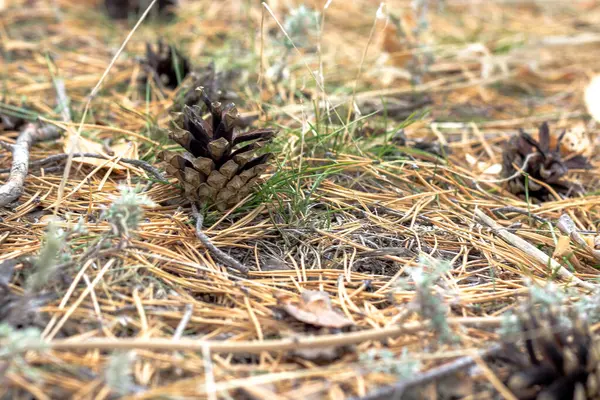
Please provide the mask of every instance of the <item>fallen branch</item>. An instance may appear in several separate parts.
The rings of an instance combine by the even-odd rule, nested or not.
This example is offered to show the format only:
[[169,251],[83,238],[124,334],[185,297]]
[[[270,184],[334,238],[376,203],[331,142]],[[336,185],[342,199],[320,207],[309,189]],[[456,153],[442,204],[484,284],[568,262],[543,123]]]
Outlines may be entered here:
[[28,123],[20,133],[15,144],[12,147],[12,153],[13,159],[9,177],[6,183],[0,186],[0,207],[8,204],[18,199],[24,191],[24,183],[28,172],[30,148],[34,143],[45,140],[54,139],[59,137],[59,129],[53,126],[48,126],[41,128],[32,123]]
[[[9,147],[3,144],[3,147],[10,149],[13,159],[8,179],[6,183],[0,187],[0,207],[4,206],[18,199],[23,194],[25,180],[28,173],[30,148],[36,142],[58,138],[60,131],[56,126],[49,126],[41,127],[33,123],[29,123],[24,126],[19,135],[15,144]],[[65,122],[70,122],[70,112],[68,106],[69,100],[67,96],[64,81],[60,80],[55,80],[55,85],[57,96],[57,102],[61,110],[61,114]]]
[[[89,350],[131,350],[136,349],[154,351],[187,351],[198,352],[206,348],[212,353],[221,353],[240,354],[244,353],[259,354],[265,351],[274,352],[300,349],[305,348],[318,348],[356,344],[376,340],[383,340],[401,335],[431,330],[430,322],[411,322],[384,328],[378,328],[341,334],[340,333],[317,336],[303,336],[280,339],[267,340],[233,341],[190,339],[173,340],[172,338],[128,338],[118,339],[112,338],[82,339],[59,339],[25,345],[19,351],[29,351],[62,350],[66,351]],[[465,326],[492,327],[499,327],[502,322],[503,317],[459,317],[449,319],[449,323]],[[4,341],[0,341],[0,347],[4,345]],[[5,357],[0,355],[0,359]]]
[[196,220],[196,235],[205,248],[210,251],[213,256],[228,267],[244,274],[248,274],[249,268],[239,262],[215,246],[210,239],[202,230],[202,228],[204,217],[198,210],[196,206],[192,203],[192,212]]
[[498,224],[491,218],[486,215],[480,210],[476,209],[474,213],[476,218],[490,228],[499,236],[507,242],[515,246],[544,265],[550,266],[553,272],[555,272],[562,278],[568,281],[590,290],[596,290],[597,286],[584,281],[574,275],[566,268],[539,249],[521,238],[509,232],[509,231]]
[[[147,172],[160,182],[168,182],[164,176],[159,170],[143,160],[124,158],[120,158],[118,161],[138,167]],[[69,154],[63,153],[61,154],[53,155],[42,159],[33,161],[29,163],[30,167],[40,166],[51,163],[58,162],[68,159]],[[75,153],[71,156],[74,158],[94,158],[110,160],[113,158],[107,156],[95,153]],[[0,169],[0,173],[4,173],[10,171],[7,169]]]

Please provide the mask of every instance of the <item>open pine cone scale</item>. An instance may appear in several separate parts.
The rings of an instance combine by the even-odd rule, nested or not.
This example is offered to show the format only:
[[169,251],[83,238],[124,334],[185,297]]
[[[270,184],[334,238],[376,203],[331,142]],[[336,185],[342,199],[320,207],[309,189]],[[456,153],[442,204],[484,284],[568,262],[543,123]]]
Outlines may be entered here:
[[159,156],[167,165],[167,172],[177,177],[183,187],[186,196],[189,200],[214,203],[221,210],[231,207],[245,197],[260,180],[260,176],[266,171],[270,153],[256,156],[256,151],[260,149],[274,137],[276,132],[271,129],[262,129],[241,133],[235,132],[239,119],[239,113],[233,104],[223,105],[218,102],[211,102],[199,87],[199,92],[210,114],[208,118],[204,119],[201,106],[184,107],[183,112],[178,114],[169,137],[186,150],[183,154],[164,150]]

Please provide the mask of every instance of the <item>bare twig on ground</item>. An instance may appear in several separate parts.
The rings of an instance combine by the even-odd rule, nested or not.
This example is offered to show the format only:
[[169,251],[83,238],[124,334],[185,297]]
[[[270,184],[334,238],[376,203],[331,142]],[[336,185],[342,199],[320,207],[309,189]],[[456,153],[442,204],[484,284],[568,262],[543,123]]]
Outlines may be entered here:
[[[10,143],[4,141],[0,141],[0,147],[1,147],[9,151],[13,151],[14,145]],[[6,170],[9,171],[10,169]]]
[[502,227],[491,218],[486,215],[480,210],[476,208],[475,213],[475,217],[480,221],[490,228],[499,236],[507,242],[515,246],[544,265],[550,266],[553,272],[555,272],[562,278],[568,281],[590,290],[596,290],[596,286],[590,283],[583,281],[570,272],[569,270],[537,248],[531,244],[517,236],[511,233],[506,229]]
[[[246,353],[259,354],[265,351],[270,351],[274,352],[307,348],[321,348],[333,346],[340,346],[360,343],[373,340],[382,340],[395,337],[402,334],[414,333],[432,329],[430,323],[416,321],[384,328],[377,328],[342,334],[337,333],[317,336],[304,336],[258,341],[235,341],[187,339],[181,339],[176,341],[171,338],[104,338],[79,340],[69,339],[57,339],[42,343],[36,343],[23,347],[22,351],[37,350],[89,350],[93,349],[102,350],[125,350],[138,349],[158,351],[200,351],[204,348],[208,348],[212,353],[224,353],[239,354]],[[449,318],[449,323],[465,326],[492,327],[499,327],[503,319],[502,317],[460,317],[456,318]]]
[[[355,400],[368,400],[401,399],[405,391],[415,387],[424,385],[435,381],[465,369],[474,365],[477,361],[471,356],[466,356],[419,374],[413,378],[401,381],[391,386],[385,387],[360,398],[355,398]],[[493,355],[497,353],[502,349],[502,345],[496,344],[489,348],[478,352],[479,358],[485,358]]]
[[18,199],[24,191],[24,183],[28,172],[29,160],[29,152],[33,143],[45,140],[53,139],[59,137],[59,132],[58,128],[51,126],[41,128],[29,122],[21,132],[15,144],[12,148],[13,161],[10,170],[10,174],[6,183],[0,187],[0,206],[4,206]]
[[205,248],[210,251],[212,255],[228,267],[244,274],[248,273],[250,269],[216,247],[211,241],[209,237],[202,231],[202,228],[204,217],[199,211],[196,206],[192,203],[192,210],[193,214],[196,219],[196,235]]
[[[138,167],[147,172],[160,182],[167,182],[167,180],[159,170],[143,160],[124,158],[119,158],[118,161]],[[69,158],[69,154],[64,153],[62,154],[53,155],[40,160],[36,160],[29,163],[29,167],[39,166],[65,160]],[[94,158],[110,160],[111,157],[95,153],[75,153],[71,156],[74,158]],[[9,171],[6,169],[0,169],[1,174]]]
[[[18,199],[24,191],[24,183],[28,173],[30,148],[36,142],[58,138],[59,136],[59,128],[55,126],[46,126],[42,128],[38,125],[30,123],[24,126],[19,135],[15,144],[9,147],[4,145],[2,146],[11,150],[13,158],[10,174],[6,183],[0,187],[0,206],[4,206]],[[68,99],[65,88],[64,81],[59,79],[55,81],[57,97],[57,102],[61,110],[61,114],[65,122],[70,122],[70,112],[68,106]]]

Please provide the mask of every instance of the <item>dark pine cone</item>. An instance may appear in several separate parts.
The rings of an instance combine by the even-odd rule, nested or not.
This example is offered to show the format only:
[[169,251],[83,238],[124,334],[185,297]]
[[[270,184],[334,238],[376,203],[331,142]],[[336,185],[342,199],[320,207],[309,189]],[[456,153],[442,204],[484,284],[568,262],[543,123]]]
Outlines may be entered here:
[[600,399],[600,343],[593,339],[585,322],[576,317],[572,319],[570,328],[560,321],[557,315],[552,312],[540,313],[531,308],[521,315],[520,319],[525,352],[513,342],[506,342],[504,356],[511,358],[517,369],[508,379],[507,386],[519,400],[531,399],[542,400],[572,400]]
[[[581,193],[584,189],[579,185],[565,179],[569,169],[586,169],[591,167],[585,156],[577,155],[567,159],[562,158],[559,150],[561,141],[564,136],[565,132],[560,135],[554,149],[550,149],[550,134],[548,124],[544,122],[539,129],[539,141],[535,140],[528,134],[522,130],[516,135],[510,138],[503,151],[503,165],[502,176],[506,178],[514,176],[507,182],[508,190],[512,193],[518,195],[528,193],[529,197],[542,201],[546,200],[550,193],[547,188],[533,181],[537,180],[550,186],[559,194],[565,196]],[[528,179],[524,174],[518,173],[515,165],[528,174]]]
[[[114,19],[126,19],[131,15],[138,17],[147,8],[150,3],[150,0],[105,0],[105,7],[109,16]],[[158,0],[157,4],[154,7],[159,16],[172,17],[174,9],[177,4],[177,0]]]
[[221,71],[217,71],[213,61],[203,68],[197,71],[193,71],[189,73],[185,81],[179,86],[176,98],[177,104],[174,106],[173,111],[181,111],[184,105],[190,107],[203,104],[202,96],[195,89],[199,87],[204,87],[203,93],[212,100],[222,102],[231,101],[235,99],[235,94],[228,92],[226,87],[229,76]]
[[167,163],[166,171],[177,177],[183,187],[187,199],[193,202],[198,201],[214,204],[221,210],[229,208],[248,195],[255,185],[260,182],[260,176],[266,169],[270,154],[255,156],[256,151],[272,140],[276,133],[274,129],[259,129],[241,133],[236,132],[240,121],[239,114],[233,103],[224,106],[218,102],[211,102],[202,89],[198,88],[199,94],[210,114],[208,118],[203,120],[203,108],[199,106],[185,107],[174,122],[169,137],[183,147],[187,151],[181,152],[162,151],[158,157]]
[[144,88],[148,79],[153,79],[159,86],[174,89],[179,85],[179,79],[183,80],[190,72],[190,62],[181,53],[178,49],[170,45],[166,45],[162,40],[158,40],[157,52],[150,43],[146,43],[146,59],[142,62],[146,72],[142,77],[141,82]]

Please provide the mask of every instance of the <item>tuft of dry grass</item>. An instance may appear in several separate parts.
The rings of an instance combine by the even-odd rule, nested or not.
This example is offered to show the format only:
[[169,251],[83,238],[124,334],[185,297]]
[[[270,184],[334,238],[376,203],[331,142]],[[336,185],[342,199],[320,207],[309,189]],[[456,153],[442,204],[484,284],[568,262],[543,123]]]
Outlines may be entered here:
[[[12,294],[23,294],[50,220],[66,232],[80,221],[87,233],[67,238],[68,256],[45,289],[55,295],[41,306],[33,323],[42,337],[16,354],[0,353],[0,397],[75,398],[273,398],[359,398],[402,379],[390,365],[397,361],[419,362],[420,374],[487,349],[496,341],[503,317],[533,285],[568,288],[570,302],[583,300],[597,284],[597,262],[591,253],[573,243],[572,252],[579,262],[576,270],[564,256],[553,259],[568,272],[559,274],[549,266],[560,235],[555,222],[566,213],[586,238],[593,242],[599,217],[596,124],[587,120],[583,99],[584,86],[600,65],[600,38],[592,29],[600,13],[599,5],[531,2],[430,2],[427,15],[414,15],[409,0],[390,1],[375,20],[380,3],[368,0],[353,3],[316,1],[268,2],[274,16],[282,22],[300,2],[320,12],[319,29],[307,44],[288,52],[280,25],[256,2],[183,1],[175,22],[148,21],[139,26],[106,76],[102,76],[137,20],[111,22],[101,11],[99,1],[39,1],[13,0],[0,9],[1,105],[58,126],[66,132],[59,141],[35,143],[30,153],[33,161],[72,151],[105,152],[103,159],[73,158],[70,173],[63,179],[64,161],[30,168],[21,199],[0,210],[0,261],[19,260],[8,286]],[[215,260],[197,238],[191,209],[180,197],[174,179],[166,183],[125,159],[138,159],[153,164],[159,149],[173,147],[164,133],[176,92],[137,84],[146,42],[161,38],[177,43],[198,69],[214,61],[216,69],[228,71],[228,87],[246,118],[281,129],[275,148],[279,155],[270,179],[259,191],[226,215],[210,211],[205,214],[204,232],[216,246],[251,270],[242,277]],[[589,191],[586,196],[532,204],[507,192],[494,166],[500,163],[503,143],[520,128],[532,131],[541,121],[549,121],[553,132],[585,124],[591,143],[588,150],[594,169],[572,173]],[[444,343],[414,306],[415,288],[398,283],[422,263],[424,253],[451,266],[432,287],[448,308],[447,322],[456,340]],[[348,330],[309,326],[283,313],[278,297],[298,299],[304,290],[327,292],[334,309],[354,324]],[[156,207],[147,207],[136,229],[125,236],[114,236],[112,223],[104,217],[122,187],[141,185]],[[503,375],[477,355],[475,376],[459,375],[476,398],[494,395]],[[401,127],[408,139],[448,146],[447,158],[393,143],[392,136]],[[56,77],[64,82],[74,122],[63,122],[53,83]],[[386,24],[399,24],[408,31],[427,21],[417,37],[391,37]],[[546,254],[546,261],[502,238],[505,231]],[[307,356],[308,349],[337,350],[329,359]],[[14,145],[18,132],[0,130],[0,140]],[[71,148],[67,142],[79,129],[83,148]],[[9,151],[0,150],[0,168],[10,168]],[[475,213],[490,217],[497,226],[482,224]],[[103,79],[93,99],[87,95]],[[435,380],[426,390],[437,391]]]

